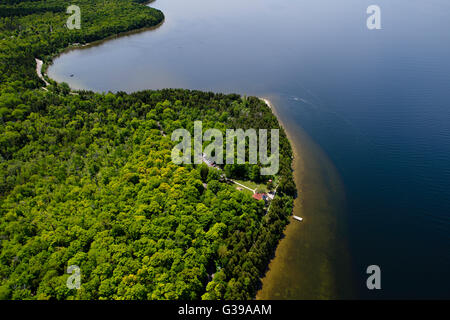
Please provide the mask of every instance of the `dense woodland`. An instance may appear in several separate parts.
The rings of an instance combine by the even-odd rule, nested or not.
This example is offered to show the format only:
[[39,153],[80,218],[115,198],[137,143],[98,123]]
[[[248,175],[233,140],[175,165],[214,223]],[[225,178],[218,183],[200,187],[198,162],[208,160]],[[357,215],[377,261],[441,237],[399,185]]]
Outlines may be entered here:
[[[71,92],[67,85],[54,83],[43,90],[44,83],[35,74],[35,57],[49,62],[53,56],[72,43],[84,43],[100,39],[125,31],[157,24],[163,20],[163,13],[129,0],[81,0],[76,3],[82,8],[82,30],[67,30],[64,25],[68,15],[64,12],[70,1],[31,1],[5,0],[0,7],[0,299],[250,299],[254,296],[291,212],[296,191],[291,172],[292,152],[284,131],[280,128],[280,165],[277,194],[268,211],[264,203],[226,183],[218,170],[200,165],[176,165],[171,162],[171,151],[176,142],[170,141],[170,132],[179,128],[193,129],[194,120],[203,120],[203,130],[210,128],[279,128],[277,120],[265,103],[256,98],[172,89],[127,94],[122,92],[102,94],[84,91]],[[68,265],[78,265],[81,269],[81,289],[67,289]],[[244,178],[256,178],[249,167],[228,167],[229,175],[245,174]]]

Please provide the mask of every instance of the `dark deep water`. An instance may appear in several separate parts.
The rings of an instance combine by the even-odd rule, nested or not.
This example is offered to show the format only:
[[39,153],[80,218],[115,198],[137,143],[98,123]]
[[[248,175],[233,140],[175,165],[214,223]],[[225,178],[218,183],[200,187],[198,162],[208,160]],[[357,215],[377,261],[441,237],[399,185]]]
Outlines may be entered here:
[[[163,11],[167,19],[159,29],[123,37],[79,50],[68,51],[56,60],[49,70],[49,76],[58,81],[65,81],[73,87],[101,91],[131,91],[172,87],[178,87],[263,96],[271,99],[280,117],[289,126],[300,126],[331,160],[345,185],[346,211],[339,216],[339,226],[333,239],[349,243],[346,248],[351,258],[351,279],[347,281],[340,267],[325,268],[331,277],[339,278],[336,297],[349,297],[342,286],[356,286],[355,296],[363,298],[450,298],[450,2],[446,0],[341,0],[249,0],[245,1],[177,0],[158,0],[150,5]],[[372,264],[380,265],[382,274],[382,290],[375,292],[366,289],[366,267]],[[377,3],[381,8],[382,30],[368,30],[366,26],[366,7]],[[302,292],[299,288],[277,298],[317,298],[314,292]],[[321,248],[323,256],[332,256],[330,266],[338,264],[334,245]],[[302,256],[287,267],[299,269],[308,257]]]

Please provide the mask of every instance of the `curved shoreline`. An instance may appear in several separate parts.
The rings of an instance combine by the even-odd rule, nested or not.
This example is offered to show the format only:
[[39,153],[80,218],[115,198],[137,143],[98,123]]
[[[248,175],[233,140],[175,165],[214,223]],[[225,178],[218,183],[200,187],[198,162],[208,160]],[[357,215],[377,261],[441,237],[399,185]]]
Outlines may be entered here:
[[[161,22],[156,25],[123,32],[113,35],[107,37],[103,39],[97,40],[83,44],[74,45],[74,44],[68,46],[55,54],[51,56],[50,60],[46,63],[44,62],[42,66],[41,65],[42,70],[47,77],[51,80],[57,83],[59,82],[50,77],[47,73],[48,68],[54,63],[54,60],[67,53],[76,50],[80,50],[87,49],[91,47],[96,46],[108,41],[144,32],[155,30],[161,27],[165,21],[165,17]],[[46,81],[47,85],[50,84]]]
[[[164,13],[160,10],[156,9],[162,13],[163,17],[161,21],[157,24],[152,26],[129,30],[108,36],[105,38],[81,44],[71,44],[66,47],[61,49],[57,52],[51,55],[48,61],[44,61],[34,58],[42,62],[41,69],[41,76],[45,75],[48,79],[57,83],[57,81],[49,77],[47,73],[48,69],[54,62],[54,60],[64,54],[74,50],[78,50],[87,49],[93,46],[100,45],[101,43],[116,39],[122,37],[130,36],[136,34],[143,32],[155,30],[159,28],[163,25],[165,21],[165,17]],[[136,4],[149,7],[149,3],[150,4],[158,0],[151,0],[144,3],[138,3]],[[47,86],[50,84],[42,76],[42,80],[44,80]]]
[[[256,299],[272,299],[277,298],[277,292],[279,285],[279,280],[286,268],[292,267],[292,264],[286,262],[290,257],[290,253],[296,246],[295,240],[301,232],[303,234],[299,236],[305,236],[303,230],[303,224],[293,223],[289,223],[286,227],[284,231],[285,238],[280,240],[275,248],[275,255],[271,260],[267,266],[268,270],[265,275],[261,280],[263,284],[262,289],[256,294]],[[259,98],[266,103],[276,118],[279,124],[285,131],[292,149],[293,156],[291,168],[294,170],[294,179],[299,196],[295,201],[294,212],[299,210],[303,211],[303,196],[303,186],[305,170],[305,159],[301,156],[307,153],[303,148],[303,144],[294,138],[296,134],[289,125],[287,126],[270,100],[266,98]],[[330,266],[326,264],[322,273],[327,275],[321,276],[321,280],[326,279],[325,281],[320,281],[316,283],[319,287],[323,283],[327,283],[320,290],[324,293],[313,297],[335,298],[335,285],[331,275]],[[95,41],[84,46],[71,47],[64,50],[56,56],[77,49],[82,49],[97,45],[107,41],[116,39],[122,36],[143,32],[150,31],[159,27],[165,21],[163,20],[159,25],[148,28],[134,30],[121,34],[114,35],[104,39]],[[303,297],[280,295],[289,298],[311,298],[311,296],[301,296]],[[306,224],[310,224],[309,216],[301,213],[300,216],[307,218]],[[296,281],[288,277],[287,277],[291,283]],[[300,270],[300,273],[306,273],[306,270]],[[313,288],[309,292],[315,292]],[[319,236],[326,236],[319,233]]]

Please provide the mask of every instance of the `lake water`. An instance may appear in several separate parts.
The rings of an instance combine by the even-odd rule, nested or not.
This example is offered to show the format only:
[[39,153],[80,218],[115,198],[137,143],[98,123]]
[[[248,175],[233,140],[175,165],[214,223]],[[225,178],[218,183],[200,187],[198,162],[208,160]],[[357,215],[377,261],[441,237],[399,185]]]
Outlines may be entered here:
[[[130,91],[175,87],[262,96],[271,100],[297,151],[295,171],[300,194],[294,211],[305,218],[303,223],[291,222],[263,281],[258,298],[298,299],[305,298],[450,298],[450,3],[446,0],[341,0],[302,1],[284,0],[213,1],[209,0],[158,0],[150,5],[162,9],[166,17],[165,22],[157,29],[126,36],[81,49],[71,50],[57,58],[48,71],[50,78],[69,83],[72,88],[100,91]],[[373,264],[381,266],[382,290],[370,291],[366,288],[366,267]],[[366,27],[367,7],[375,3],[381,7],[381,30],[370,30]]]

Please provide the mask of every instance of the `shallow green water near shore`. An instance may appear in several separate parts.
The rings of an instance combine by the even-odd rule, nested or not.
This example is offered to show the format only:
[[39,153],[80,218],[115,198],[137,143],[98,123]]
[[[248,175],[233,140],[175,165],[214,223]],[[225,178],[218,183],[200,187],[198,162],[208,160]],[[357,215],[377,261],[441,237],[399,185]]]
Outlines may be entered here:
[[287,113],[275,105],[277,115],[286,130],[294,150],[294,177],[300,196],[295,200],[294,215],[304,217],[303,223],[292,219],[285,231],[285,236],[281,241],[264,279],[262,288],[257,295],[257,299],[332,299],[355,298],[355,290],[351,274],[351,259],[346,238],[341,235],[346,235],[345,216],[346,208],[344,188],[340,177],[335,167],[326,155],[310,138],[303,130],[285,116]]

